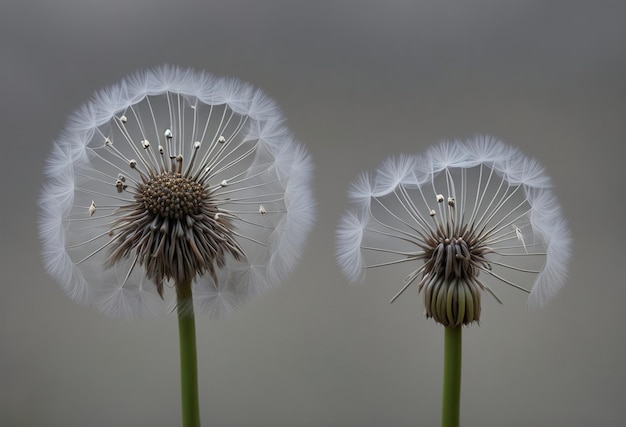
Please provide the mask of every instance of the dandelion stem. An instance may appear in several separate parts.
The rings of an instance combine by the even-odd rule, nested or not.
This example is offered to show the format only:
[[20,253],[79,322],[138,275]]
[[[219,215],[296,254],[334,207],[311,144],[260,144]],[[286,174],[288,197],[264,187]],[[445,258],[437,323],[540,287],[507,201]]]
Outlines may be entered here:
[[179,328],[180,358],[181,374],[181,390],[183,427],[200,427],[197,370],[197,359],[195,325],[191,287],[191,282],[176,284],[177,298],[177,309]]
[[451,327],[445,327],[444,350],[444,366],[442,408],[442,427],[459,427],[460,399],[461,373],[462,343],[462,325]]

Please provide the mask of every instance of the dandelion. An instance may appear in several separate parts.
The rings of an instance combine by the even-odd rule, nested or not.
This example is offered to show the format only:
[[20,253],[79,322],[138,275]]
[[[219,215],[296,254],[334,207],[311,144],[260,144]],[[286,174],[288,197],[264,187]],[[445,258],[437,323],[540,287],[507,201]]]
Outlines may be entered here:
[[[564,284],[571,243],[567,226],[544,169],[534,160],[527,157],[518,150],[490,137],[478,137],[468,141],[444,142],[430,149],[424,155],[392,157],[386,160],[375,173],[365,173],[354,182],[349,193],[353,206],[342,218],[337,233],[337,254],[340,267],[353,283],[363,278],[365,269],[393,266],[399,268],[406,266],[404,282],[392,299],[392,303],[413,284],[424,299],[425,315],[446,327],[446,348],[444,388],[444,425],[457,425],[460,382],[461,326],[480,321],[483,294],[487,293],[500,303],[495,286],[502,284],[529,293],[528,305],[532,308],[543,307]],[[534,280],[532,288],[526,286]]]
[[193,339],[192,363],[195,367],[194,307],[214,318],[226,314],[280,282],[295,266],[313,221],[313,204],[310,186],[311,164],[307,152],[290,135],[274,102],[247,84],[190,70],[164,66],[132,75],[116,85],[100,91],[70,117],[67,126],[56,141],[46,167],[47,182],[42,190],[40,230],[45,268],[74,300],[94,306],[109,315],[131,318],[157,311],[172,288],[181,329],[181,364],[184,338]]

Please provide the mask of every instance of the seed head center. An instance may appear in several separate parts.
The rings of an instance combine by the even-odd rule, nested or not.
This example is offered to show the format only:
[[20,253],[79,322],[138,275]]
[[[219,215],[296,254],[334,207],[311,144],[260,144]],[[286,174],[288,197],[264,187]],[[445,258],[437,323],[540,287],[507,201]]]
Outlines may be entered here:
[[202,206],[203,200],[207,198],[204,186],[190,178],[183,176],[179,173],[166,172],[152,178],[151,180],[144,184],[141,194],[141,198],[145,207],[151,214],[160,216],[164,218],[179,219],[183,218],[191,214],[198,214]]
[[455,278],[464,279],[469,279],[476,276],[478,272],[475,267],[476,255],[482,255],[482,249],[473,247],[468,242],[464,235],[440,235],[432,237],[430,250],[426,254],[427,262],[425,273],[444,276],[446,280]]

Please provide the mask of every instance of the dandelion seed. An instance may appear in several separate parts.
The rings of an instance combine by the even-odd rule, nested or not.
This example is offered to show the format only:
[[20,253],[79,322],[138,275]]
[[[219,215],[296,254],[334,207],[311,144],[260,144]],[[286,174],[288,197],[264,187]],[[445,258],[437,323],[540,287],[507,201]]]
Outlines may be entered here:
[[[282,118],[275,104],[259,91],[233,80],[216,78],[208,74],[166,66],[128,77],[119,84],[96,93],[93,99],[76,112],[55,144],[46,172],[48,179],[41,196],[41,231],[46,269],[75,300],[94,305],[110,315],[134,317],[153,311],[170,286],[192,281],[195,305],[215,318],[275,285],[290,272],[299,256],[313,220],[313,204],[310,183],[311,164],[307,153],[282,126]],[[263,220],[258,219],[259,206],[267,207]],[[84,206],[88,206],[89,217],[85,219]]]
[[[479,321],[481,312],[481,293],[487,292],[500,302],[492,286],[501,283],[530,293],[528,306],[541,307],[564,285],[571,243],[567,226],[544,171],[535,161],[524,156],[519,151],[491,138],[478,138],[463,142],[442,143],[428,151],[424,156],[389,158],[367,184],[360,180],[350,189],[354,207],[343,217],[337,232],[337,256],[341,268],[352,281],[362,280],[364,269],[400,264],[408,267],[404,287],[391,299],[394,300],[414,283],[424,298],[426,316],[446,326],[455,326]],[[532,288],[527,291],[526,284],[534,281]],[[398,176],[390,183],[389,175]]]
[[517,238],[522,245],[527,255],[528,253],[528,252],[523,235],[521,229],[514,224],[512,225],[515,231],[516,235]]

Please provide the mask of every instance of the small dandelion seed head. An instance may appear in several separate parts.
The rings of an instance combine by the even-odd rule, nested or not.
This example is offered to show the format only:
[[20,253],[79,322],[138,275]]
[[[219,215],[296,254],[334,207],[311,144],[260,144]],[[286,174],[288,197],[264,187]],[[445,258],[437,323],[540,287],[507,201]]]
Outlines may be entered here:
[[484,257],[491,250],[487,247],[481,244],[474,234],[465,227],[456,229],[451,223],[444,226],[440,226],[425,239],[426,244],[424,252],[419,258],[424,261],[420,285],[423,291],[426,316],[445,326],[455,326],[480,321],[480,293],[482,286],[478,278],[481,267],[488,267],[489,263]]
[[[75,114],[53,150],[47,183],[42,192],[41,234],[46,268],[74,300],[93,305],[112,316],[137,317],[156,311],[169,288],[191,283],[195,307],[213,317],[224,315],[279,283],[293,269],[314,220],[310,159],[305,150],[290,137],[276,106],[259,91],[232,79],[220,79],[205,73],[164,66],[131,76],[117,86],[98,92],[92,101]],[[150,140],[157,141],[158,153],[150,148]]]
[[[337,255],[341,267],[352,281],[362,276],[354,267],[354,262],[368,269],[396,265],[408,268],[404,287],[392,298],[392,302],[414,283],[423,297],[426,316],[445,326],[466,325],[481,320],[481,294],[488,293],[500,302],[489,283],[503,284],[530,293],[529,307],[541,307],[564,285],[571,243],[566,225],[543,170],[536,162],[495,139],[482,137],[477,140],[445,142],[405,164],[411,165],[411,170],[394,171],[389,169],[394,162],[386,161],[378,172],[371,174],[371,188],[387,189],[358,199],[359,203],[350,212],[362,212],[366,216],[358,222],[350,219],[358,217],[356,213],[344,216],[337,232]],[[389,185],[389,177],[401,173],[404,178]],[[443,194],[448,194],[446,210],[440,206],[446,199]],[[432,209],[433,198],[440,208]],[[535,278],[530,291],[525,288]]]

